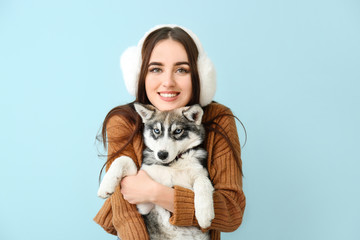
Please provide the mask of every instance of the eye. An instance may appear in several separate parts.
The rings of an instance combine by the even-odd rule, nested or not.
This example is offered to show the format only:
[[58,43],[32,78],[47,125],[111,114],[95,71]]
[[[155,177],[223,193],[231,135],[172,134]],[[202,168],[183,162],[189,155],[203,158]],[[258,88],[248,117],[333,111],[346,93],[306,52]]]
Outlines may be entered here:
[[183,131],[183,129],[176,129],[174,132],[174,134],[181,134]]
[[184,68],[178,68],[177,71],[179,73],[189,73],[190,71]]
[[154,67],[156,68],[153,68],[149,69],[149,72],[155,73],[159,73],[163,70],[160,68]]
[[159,135],[160,134],[160,130],[158,128],[154,128],[153,130],[154,134]]

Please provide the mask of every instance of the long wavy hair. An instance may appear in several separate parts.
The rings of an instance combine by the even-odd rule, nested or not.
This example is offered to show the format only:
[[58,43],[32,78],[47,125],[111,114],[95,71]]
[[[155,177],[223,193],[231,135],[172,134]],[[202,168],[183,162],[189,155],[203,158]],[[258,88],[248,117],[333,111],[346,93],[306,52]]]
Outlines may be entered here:
[[[184,46],[189,61],[192,85],[192,97],[187,105],[199,104],[201,86],[197,65],[197,61],[199,53],[196,44],[189,34],[179,27],[163,27],[152,32],[145,38],[142,48],[142,60],[137,91],[136,100],[133,102],[113,108],[106,116],[102,125],[101,134],[97,135],[97,140],[101,141],[106,151],[108,142],[107,135],[107,125],[110,119],[115,116],[119,116],[127,119],[135,127],[131,135],[125,138],[117,138],[112,141],[125,142],[117,151],[107,156],[107,160],[102,167],[99,176],[99,180],[100,182],[102,172],[106,166],[110,165],[114,159],[121,155],[121,153],[133,140],[136,135],[142,132],[143,126],[140,116],[138,115],[133,106],[134,102],[138,102],[144,104],[151,104],[147,96],[145,88],[145,80],[148,70],[148,66],[152,52],[157,43],[163,40],[171,39],[180,43]],[[239,168],[242,174],[241,161],[240,156],[237,155],[233,145],[224,131],[221,126],[215,123],[215,120],[226,115],[227,114],[221,114],[208,121],[203,123],[207,133],[211,131],[214,131],[222,135],[232,149]],[[206,106],[203,110],[206,111]],[[232,115],[229,116],[234,117],[236,117]],[[204,142],[206,145],[206,140]]]

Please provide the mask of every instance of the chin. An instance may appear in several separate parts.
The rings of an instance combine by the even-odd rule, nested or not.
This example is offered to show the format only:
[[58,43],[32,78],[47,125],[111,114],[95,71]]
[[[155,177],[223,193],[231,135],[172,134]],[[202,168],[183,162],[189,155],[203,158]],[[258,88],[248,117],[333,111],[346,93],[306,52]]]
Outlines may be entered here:
[[161,99],[157,99],[157,101],[150,101],[153,106],[155,106],[158,110],[163,111],[169,111],[178,108],[183,107],[187,105],[188,101],[177,101],[181,99],[179,99],[174,101],[165,101]]

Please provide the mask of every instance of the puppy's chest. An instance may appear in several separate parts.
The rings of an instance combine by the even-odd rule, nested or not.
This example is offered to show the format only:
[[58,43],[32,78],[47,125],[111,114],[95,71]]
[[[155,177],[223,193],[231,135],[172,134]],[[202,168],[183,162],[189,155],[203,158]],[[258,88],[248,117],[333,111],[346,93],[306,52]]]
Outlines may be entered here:
[[201,168],[201,165],[190,161],[191,162],[179,162],[171,166],[155,165],[149,165],[143,164],[142,169],[146,171],[155,181],[167,186],[171,187],[176,185],[190,189],[192,189],[193,183],[198,169]]

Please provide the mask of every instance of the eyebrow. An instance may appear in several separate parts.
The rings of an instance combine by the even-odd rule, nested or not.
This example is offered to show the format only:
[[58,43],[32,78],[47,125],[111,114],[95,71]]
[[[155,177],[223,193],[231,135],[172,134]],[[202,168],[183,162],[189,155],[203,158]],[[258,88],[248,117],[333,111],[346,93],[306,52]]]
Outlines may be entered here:
[[[159,66],[163,66],[163,64],[159,62],[153,62],[149,63],[148,67],[155,65]],[[175,66],[182,65],[184,64],[189,66],[191,65],[187,62],[185,61],[183,62],[179,62],[175,63]]]

